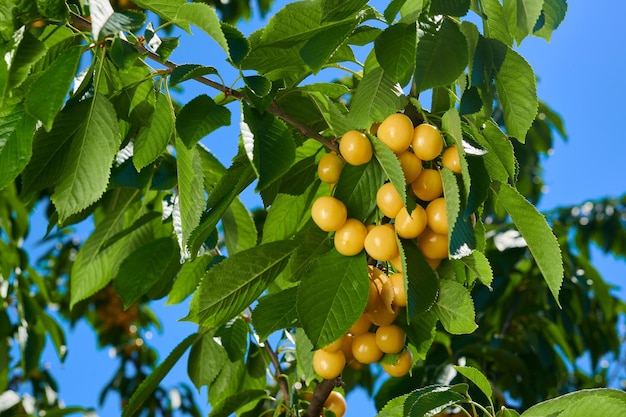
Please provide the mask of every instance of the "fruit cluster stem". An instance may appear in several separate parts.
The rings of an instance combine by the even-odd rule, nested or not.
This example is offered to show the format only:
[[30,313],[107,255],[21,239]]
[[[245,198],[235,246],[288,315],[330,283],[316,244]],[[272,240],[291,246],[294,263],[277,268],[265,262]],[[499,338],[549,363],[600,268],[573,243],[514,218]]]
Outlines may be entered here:
[[317,385],[313,394],[310,404],[305,413],[303,417],[318,417],[321,413],[325,402],[328,397],[335,387],[343,386],[343,383],[340,376],[332,379],[325,379]]

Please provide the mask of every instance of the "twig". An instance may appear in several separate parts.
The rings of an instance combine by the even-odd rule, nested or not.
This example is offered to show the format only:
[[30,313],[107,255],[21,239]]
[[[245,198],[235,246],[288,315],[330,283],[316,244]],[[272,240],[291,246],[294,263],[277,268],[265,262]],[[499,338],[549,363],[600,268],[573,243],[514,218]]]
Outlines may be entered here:
[[[331,150],[338,153],[338,147],[336,142],[324,137],[318,132],[298,121],[289,115],[279,106],[274,103],[266,110],[270,113],[284,121],[299,130],[302,135],[315,140],[319,142]],[[242,101],[250,102],[249,98],[244,94],[238,90],[234,90],[222,84],[202,76],[193,78],[195,81],[219,91],[238,100]],[[135,44],[125,41],[150,59],[163,65],[171,71],[177,68],[179,65],[169,60],[162,60],[159,55],[149,50],[141,43]],[[91,30],[91,22],[74,12],[70,12],[72,23],[76,28],[87,30]]]
[[321,382],[317,385],[312,398],[310,404],[305,413],[303,417],[318,417],[321,413],[325,402],[332,390],[336,387],[342,386],[343,382],[340,377],[335,378],[330,380],[326,379]]
[[286,381],[283,376],[281,370],[279,359],[275,351],[271,347],[267,339],[263,344],[265,349],[268,354],[273,365],[275,369],[274,378],[279,385],[282,391],[285,401],[289,401],[290,396],[289,392],[289,388]]

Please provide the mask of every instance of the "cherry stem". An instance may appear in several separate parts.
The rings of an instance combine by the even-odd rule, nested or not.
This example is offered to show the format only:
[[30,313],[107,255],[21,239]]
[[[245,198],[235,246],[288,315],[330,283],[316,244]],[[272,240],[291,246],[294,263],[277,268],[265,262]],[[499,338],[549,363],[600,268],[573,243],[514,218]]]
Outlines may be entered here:
[[311,400],[310,404],[305,413],[303,417],[316,417],[320,416],[325,402],[328,397],[335,387],[343,386],[343,382],[340,376],[333,379],[325,379],[320,383],[316,387]]

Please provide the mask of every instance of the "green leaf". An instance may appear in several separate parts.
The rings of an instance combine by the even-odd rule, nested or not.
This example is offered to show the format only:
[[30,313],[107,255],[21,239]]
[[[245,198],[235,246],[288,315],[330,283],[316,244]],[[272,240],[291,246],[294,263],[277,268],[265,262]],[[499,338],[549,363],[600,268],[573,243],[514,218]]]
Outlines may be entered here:
[[252,182],[254,178],[254,171],[246,155],[240,154],[235,157],[232,165],[228,169],[221,177],[219,182],[212,191],[209,196],[207,203],[207,210],[203,215],[199,225],[193,232],[188,242],[192,256],[197,253],[205,241],[215,229],[217,224],[225,212],[244,189],[248,187]]
[[144,379],[137,389],[133,393],[127,404],[122,411],[122,417],[131,417],[141,409],[144,403],[157,388],[163,379],[182,356],[189,347],[197,341],[200,335],[196,333],[188,336],[176,346],[163,362],[153,369],[146,379]]
[[195,259],[186,261],[178,273],[171,290],[170,291],[165,305],[172,305],[177,304],[185,300],[197,287],[201,279],[204,275],[209,265],[215,258],[209,254],[204,254],[195,258]]
[[298,290],[297,308],[300,322],[308,337],[316,348],[322,347],[341,337],[362,314],[366,304],[369,290],[369,282],[366,259],[364,252],[350,257],[344,256],[335,251],[330,251],[315,262],[308,271],[303,274],[301,283]]
[[15,180],[15,179],[27,165],[32,155],[32,143],[37,121],[25,112],[22,105],[17,105],[13,107],[7,106],[5,102],[5,106],[0,111],[0,165],[2,168],[0,171],[0,190]]
[[7,62],[9,67],[8,84],[11,89],[18,87],[25,81],[30,74],[32,66],[46,54],[46,48],[43,42],[38,39],[29,32],[24,32],[22,39],[20,41],[16,51],[12,55],[12,62]]
[[431,0],[430,11],[430,15],[440,15],[459,16],[457,17],[465,16],[469,10],[470,6],[470,0]]
[[375,417],[404,417],[404,403],[410,394],[405,394],[398,397],[396,397],[387,402],[385,405]]
[[344,19],[358,13],[368,2],[367,0],[321,0],[323,16],[321,20],[328,21],[334,21]]
[[224,348],[219,344],[215,340],[213,332],[206,332],[202,337],[195,341],[191,347],[187,365],[187,372],[195,387],[199,390],[202,386],[211,384],[219,374],[228,358],[227,354]]
[[401,86],[397,83],[380,67],[376,67],[369,71],[366,71],[353,96],[350,111],[348,115],[348,123],[354,128],[361,128],[366,129],[370,127],[372,123],[384,120],[384,118],[402,108],[406,105],[407,99],[402,90]]
[[249,212],[239,199],[235,199],[229,208],[227,209],[222,217],[222,226],[224,229],[224,238],[227,250],[229,255],[251,248],[257,244],[257,231],[253,220]]
[[220,47],[229,55],[228,43],[221,28],[221,23],[214,9],[207,4],[201,3],[183,3],[179,8],[176,14],[175,20],[186,22],[195,25],[215,40]]
[[186,2],[185,0],[133,0],[133,3],[142,8],[150,10],[154,12],[166,21],[175,21],[177,25],[187,31],[189,31],[188,24],[184,21],[176,21],[177,14],[179,10]]
[[484,21],[484,25],[485,37],[497,39],[508,46],[512,46],[514,38],[514,34],[509,31],[507,19],[504,12],[504,8],[500,0],[485,0],[482,2],[483,12],[487,17]]
[[133,163],[138,171],[153,162],[165,151],[174,130],[174,117],[172,108],[168,98],[164,94],[159,92],[157,95],[155,109],[151,116],[150,121],[145,127],[140,128],[139,132],[135,140],[133,150]]
[[239,65],[248,53],[251,48],[247,39],[236,27],[224,22],[221,22],[221,28],[227,42],[231,59],[235,65]]
[[431,310],[418,314],[412,318],[406,330],[406,334],[409,342],[415,346],[416,360],[425,360],[431,346],[435,339],[437,327],[436,325],[438,320],[437,315]]
[[375,156],[383,170],[386,176],[391,182],[401,198],[404,207],[408,207],[407,200],[406,181],[402,167],[395,153],[381,141],[373,136],[370,138],[373,145]]
[[455,391],[456,386],[447,387],[439,386],[427,392],[415,392],[410,394],[404,404],[404,410],[405,416],[414,417],[421,417],[427,415],[433,415],[442,411],[446,408],[459,403],[466,401],[466,397],[460,393]]
[[171,87],[175,86],[185,81],[206,75],[211,74],[218,74],[218,70],[213,67],[209,66],[203,66],[199,64],[182,64],[175,67],[170,74],[169,83]]
[[168,237],[164,237],[152,241],[136,250],[123,260],[117,275],[114,279],[113,284],[116,291],[122,299],[125,309],[149,291],[152,286],[165,276],[166,277],[172,273],[171,265],[179,265],[179,252],[178,247],[172,238]]
[[345,110],[344,106],[332,100],[322,92],[312,91],[314,92],[308,92],[308,95],[315,104],[317,109],[324,119],[331,133],[336,136],[342,136],[346,131],[350,130],[350,127],[346,120]]
[[507,212],[526,242],[530,251],[534,258],[556,301],[560,305],[558,298],[564,275],[563,263],[558,242],[544,216],[516,190],[506,183],[493,183],[492,189],[499,201]]
[[[537,113],[538,105],[535,75],[532,68],[524,58],[516,52],[507,47],[504,51],[498,45],[493,52],[497,54],[504,52],[503,60],[495,76],[495,82],[499,100],[504,112],[504,123],[508,134],[523,143],[527,134]],[[494,40],[492,43],[498,42]]]
[[104,24],[98,33],[98,38],[102,39],[108,36],[115,35],[121,32],[129,32],[139,28],[144,24],[146,17],[145,13],[129,10],[121,12],[114,12],[104,23]]
[[241,317],[237,317],[221,326],[215,333],[215,338],[219,340],[221,344],[225,349],[231,362],[244,359],[248,347],[249,327],[248,323],[244,321]]
[[453,334],[470,334],[478,327],[475,322],[475,312],[473,302],[469,290],[462,285],[454,281],[448,280],[440,280],[440,289],[439,296],[436,303],[433,308],[446,331]]
[[186,104],[179,112],[176,119],[176,129],[182,140],[188,148],[192,148],[198,141],[220,127],[230,125],[231,113],[226,107],[215,103],[215,101],[208,96],[203,94],[196,97]]
[[213,405],[209,414],[209,417],[227,417],[248,404],[253,402],[257,402],[263,398],[267,398],[268,394],[263,390],[244,390],[227,397]]
[[514,37],[519,45],[524,38],[529,35],[532,34],[536,23],[540,16],[543,6],[544,0],[504,0],[503,2],[504,10],[507,20],[509,31]]
[[253,311],[252,316],[252,322],[260,340],[264,341],[274,332],[281,329],[295,327],[299,327],[296,303],[298,288],[293,287],[282,291],[262,297]]
[[262,76],[257,75],[255,76],[249,76],[243,77],[244,82],[246,86],[251,91],[256,95],[260,97],[267,96],[265,95],[269,94],[272,88],[272,84],[270,80]]
[[437,277],[418,248],[413,240],[399,239],[399,247],[402,264],[407,287],[407,316],[411,322],[418,315],[429,310],[436,301],[439,290],[439,285]]
[[598,389],[586,389],[564,395],[542,402],[531,407],[521,414],[521,417],[601,417],[615,415],[621,415],[626,407],[626,392],[614,389],[600,388]]
[[261,190],[268,186],[288,171],[295,158],[295,144],[291,132],[286,123],[267,112],[262,113],[242,102],[244,117],[241,126],[243,144],[257,174],[258,178],[257,190]]
[[488,400],[492,400],[493,393],[490,382],[487,379],[484,374],[477,369],[473,367],[467,366],[456,366],[455,364],[454,369],[468,379],[473,383],[484,393]]
[[85,209],[98,200],[106,189],[109,179],[111,167],[121,141],[117,118],[114,107],[104,96],[97,94],[91,99],[79,103],[73,110],[77,118],[80,114],[84,117],[80,126],[72,138],[63,169],[51,198],[59,215],[59,221],[63,221],[68,217]]
[[332,26],[326,30],[315,34],[314,36],[307,40],[300,50],[300,55],[305,63],[309,66],[314,74],[318,73],[323,66],[327,63],[329,59],[348,38],[355,28],[359,20],[355,19],[354,20]]
[[205,196],[203,186],[203,169],[201,160],[196,147],[189,149],[178,138],[176,139],[178,186],[178,190],[182,228],[182,242],[181,246],[182,250],[187,242],[192,232],[198,225],[203,211],[205,200]]
[[309,190],[301,195],[294,196],[286,194],[278,194],[272,203],[264,224],[262,242],[268,242],[292,238],[310,218],[310,207],[316,195],[317,187],[320,183],[315,183]]
[[346,164],[343,169],[334,191],[334,196],[340,200],[345,204],[350,217],[363,221],[371,214],[376,207],[376,192],[385,180],[385,174],[378,160],[373,159],[366,164],[357,166]]
[[332,249],[332,238],[328,233],[321,230],[311,220],[305,225],[293,239],[301,243],[291,259],[287,269],[290,274],[291,281],[297,281],[301,279],[301,275],[307,270],[312,263]]
[[534,35],[539,36],[550,42],[552,32],[558,28],[558,27],[564,19],[567,11],[567,4],[566,0],[544,0],[543,5],[542,12],[538,22],[542,24],[539,29],[535,28]]
[[25,108],[28,113],[37,119],[41,120],[46,130],[50,131],[55,117],[62,107],[64,103],[77,70],[78,66],[83,50],[83,46],[75,46],[67,49],[60,54],[55,60],[33,83],[30,88],[25,100]]
[[421,30],[417,49],[414,81],[417,87],[417,91],[423,91],[433,87],[449,85],[454,82],[468,65],[468,52],[466,40],[458,25],[450,19],[446,18],[419,23]]
[[290,255],[296,248],[297,244],[291,241],[279,241],[258,246],[238,253],[224,260],[209,270],[203,278],[191,301],[189,313],[184,319],[211,328],[220,326],[247,307],[265,290],[267,286],[280,272],[285,266]]
[[481,252],[475,249],[471,255],[461,258],[461,262],[472,271],[483,285],[490,287],[493,280],[493,274],[490,263],[486,256]]

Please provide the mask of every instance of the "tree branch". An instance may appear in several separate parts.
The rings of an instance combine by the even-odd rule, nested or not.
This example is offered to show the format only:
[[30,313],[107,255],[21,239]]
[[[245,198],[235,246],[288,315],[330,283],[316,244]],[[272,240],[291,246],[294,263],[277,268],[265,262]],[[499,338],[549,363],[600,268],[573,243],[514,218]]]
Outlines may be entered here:
[[343,386],[343,382],[340,376],[331,380],[325,379],[320,383],[316,387],[314,393],[309,406],[305,412],[304,417],[317,417],[321,414],[324,404],[330,393],[335,387]]
[[285,379],[282,374],[279,359],[275,351],[271,347],[267,339],[263,344],[265,349],[268,354],[273,365],[275,369],[274,378],[279,385],[283,394],[285,401],[289,401],[290,395],[289,388]]
[[[272,105],[266,110],[271,114],[279,118],[299,130],[302,135],[314,139],[334,152],[339,153],[338,145],[334,140],[330,140],[314,130],[290,116],[280,107],[273,102]],[[219,91],[238,100],[242,101],[250,102],[247,96],[238,90],[234,90],[222,84],[202,76],[192,78],[197,82]],[[125,41],[150,59],[167,67],[170,72],[180,65],[168,60],[162,60],[159,55],[149,50],[141,43],[135,44]],[[70,11],[70,15],[73,25],[80,29],[87,30],[91,30],[91,22],[78,14]]]

